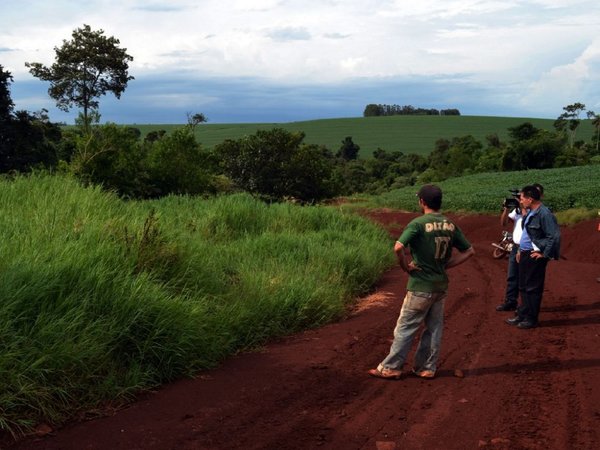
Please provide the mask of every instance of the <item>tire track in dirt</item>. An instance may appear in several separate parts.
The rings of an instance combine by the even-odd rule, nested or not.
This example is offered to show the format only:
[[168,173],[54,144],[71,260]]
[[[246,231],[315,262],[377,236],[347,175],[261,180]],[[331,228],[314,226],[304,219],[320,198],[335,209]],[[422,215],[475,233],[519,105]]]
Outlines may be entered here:
[[[458,340],[453,347],[449,348],[439,360],[442,365],[453,357],[456,352],[462,352],[462,368],[467,368],[480,353],[480,341],[479,336],[482,331],[482,328],[489,318],[489,308],[491,299],[490,293],[492,282],[492,278],[488,272],[484,271],[479,258],[486,256],[481,256],[471,262],[482,276],[476,280],[470,280],[466,274],[460,274],[454,279],[451,274],[451,287],[449,293],[450,304],[446,306],[445,320],[447,331],[456,334],[458,329],[454,325],[454,317],[458,314],[470,319],[467,324],[467,330],[463,329],[465,324],[461,323],[461,329],[464,338],[462,342]],[[483,309],[480,303],[485,304]],[[454,344],[453,340],[449,342]]]

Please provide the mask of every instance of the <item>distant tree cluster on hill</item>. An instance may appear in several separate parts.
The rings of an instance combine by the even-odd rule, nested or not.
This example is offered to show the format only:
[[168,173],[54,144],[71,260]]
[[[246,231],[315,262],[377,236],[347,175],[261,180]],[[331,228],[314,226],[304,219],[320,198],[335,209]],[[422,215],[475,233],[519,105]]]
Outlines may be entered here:
[[395,105],[381,104],[368,104],[365,108],[363,114],[364,117],[382,116],[405,115],[448,115],[459,116],[461,112],[457,109],[444,109],[440,110],[433,108],[425,108],[415,107],[411,105],[406,105],[402,106],[394,104]]

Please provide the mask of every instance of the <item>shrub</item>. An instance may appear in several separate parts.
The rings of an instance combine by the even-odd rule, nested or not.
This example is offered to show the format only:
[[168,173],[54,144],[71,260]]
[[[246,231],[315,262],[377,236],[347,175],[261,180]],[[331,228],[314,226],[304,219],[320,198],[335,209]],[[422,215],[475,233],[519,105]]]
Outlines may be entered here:
[[169,134],[146,145],[150,146],[148,151],[147,164],[153,190],[152,196],[163,196],[169,194],[200,194],[214,192],[213,179],[210,156],[208,152],[203,152],[201,146],[196,140],[192,129],[186,126],[178,129]]
[[312,202],[327,198],[336,194],[335,184],[332,180],[333,164],[331,154],[323,147],[303,144],[304,134],[289,132],[279,128],[269,130],[259,130],[254,134],[238,140],[227,140],[216,147],[215,153],[220,159],[224,173],[234,181],[239,188],[267,199],[276,200],[292,198],[305,202]]
[[81,127],[73,136],[75,144],[73,153],[71,157],[71,171],[79,178],[88,183],[99,184],[108,190],[112,190],[125,197],[139,198],[147,195],[148,189],[148,175],[144,166],[145,150],[141,145],[137,136],[128,128],[122,127],[112,123],[102,125],[94,125],[87,128]]

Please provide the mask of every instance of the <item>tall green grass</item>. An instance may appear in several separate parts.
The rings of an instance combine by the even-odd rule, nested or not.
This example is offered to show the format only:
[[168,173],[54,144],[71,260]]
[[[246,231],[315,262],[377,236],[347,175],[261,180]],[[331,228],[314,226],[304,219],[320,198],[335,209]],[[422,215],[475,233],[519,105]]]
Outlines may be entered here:
[[123,402],[139,391],[217,364],[231,353],[262,344],[268,339],[343,317],[346,306],[359,294],[364,293],[393,262],[389,238],[382,230],[363,219],[331,207],[303,207],[287,204],[267,205],[243,194],[206,200],[173,196],[156,201],[127,203],[97,188],[84,188],[69,178],[38,176],[0,182],[0,255],[0,429],[17,434],[41,422],[58,423],[78,413],[102,404]]
[[[541,183],[545,189],[544,202],[556,212],[577,208],[591,209],[595,210],[600,208],[600,164],[556,169],[485,173],[455,178],[436,183],[442,188],[444,195],[443,206],[444,210],[498,213],[501,209],[502,199],[510,196],[509,189],[518,188],[534,183]],[[418,206],[415,194],[420,186],[410,186],[376,196],[360,196],[353,205],[373,207],[387,207],[411,211],[416,211]]]
[[[306,134],[305,143],[324,145],[334,151],[339,149],[344,138],[350,135],[354,142],[360,146],[360,157],[369,159],[378,147],[388,151],[398,151],[428,155],[434,148],[435,142],[441,138],[450,139],[471,134],[485,145],[487,135],[495,133],[504,141],[509,141],[508,128],[528,122],[541,129],[554,130],[554,120],[549,119],[479,116],[389,116],[381,117],[327,119],[282,123],[204,124],[196,127],[196,138],[206,148],[211,148],[227,139],[238,139],[246,135],[254,134],[259,130],[268,130],[278,127],[291,131],[301,131]],[[583,119],[577,133],[577,138],[589,142],[595,130],[590,121]],[[182,125],[156,125],[131,125],[140,129],[144,135],[153,130],[166,129],[168,132]]]

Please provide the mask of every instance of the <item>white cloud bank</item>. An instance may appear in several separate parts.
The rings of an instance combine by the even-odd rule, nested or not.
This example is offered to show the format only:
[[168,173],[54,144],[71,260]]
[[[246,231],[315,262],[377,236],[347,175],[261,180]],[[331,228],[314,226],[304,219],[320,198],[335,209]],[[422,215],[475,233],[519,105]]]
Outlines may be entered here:
[[72,30],[86,23],[118,38],[134,59],[130,72],[138,80],[160,74],[191,79],[252,77],[287,84],[333,85],[359,80],[418,79],[439,81],[444,78],[460,79],[467,84],[490,87],[491,96],[480,101],[519,106],[524,110],[552,115],[563,105],[575,101],[597,103],[600,92],[598,85],[598,25],[600,21],[600,2],[583,0],[376,0],[238,0],[230,2],[219,0],[178,0],[174,1],[122,0],[59,1],[28,0],[0,3],[0,63],[18,79],[31,79],[24,66],[25,61],[53,62],[54,48],[69,38]]

